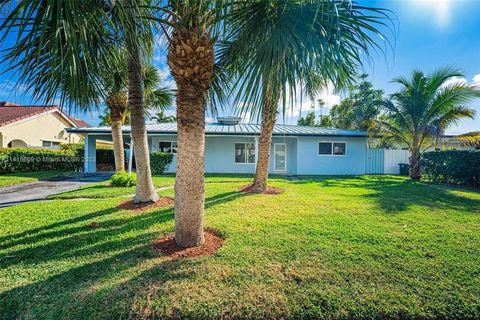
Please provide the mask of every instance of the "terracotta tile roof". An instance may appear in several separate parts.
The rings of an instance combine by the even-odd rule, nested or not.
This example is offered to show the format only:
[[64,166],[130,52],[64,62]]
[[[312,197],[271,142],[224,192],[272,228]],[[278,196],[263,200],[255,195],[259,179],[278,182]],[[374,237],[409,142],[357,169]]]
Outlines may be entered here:
[[76,118],[74,118],[70,117],[71,121],[75,123],[78,127],[82,128],[87,127],[91,127],[91,125],[83,120]]
[[0,127],[26,118],[52,110],[58,108],[55,106],[21,106],[8,102],[0,102]]

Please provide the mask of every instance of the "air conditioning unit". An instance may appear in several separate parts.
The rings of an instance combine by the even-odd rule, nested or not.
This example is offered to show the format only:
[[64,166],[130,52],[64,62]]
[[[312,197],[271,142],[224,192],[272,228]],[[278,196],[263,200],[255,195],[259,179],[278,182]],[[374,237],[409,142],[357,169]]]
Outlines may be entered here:
[[227,116],[225,117],[217,117],[217,120],[219,124],[226,125],[235,125],[239,124],[242,118],[241,117]]

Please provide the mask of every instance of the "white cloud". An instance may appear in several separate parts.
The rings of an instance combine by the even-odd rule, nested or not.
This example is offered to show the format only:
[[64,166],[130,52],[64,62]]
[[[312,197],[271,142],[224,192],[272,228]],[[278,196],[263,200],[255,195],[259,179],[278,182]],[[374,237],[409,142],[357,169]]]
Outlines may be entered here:
[[167,56],[167,54],[168,42],[166,38],[163,34],[159,34],[155,36],[154,41],[154,51],[153,60],[155,63],[162,64],[166,64]]
[[442,88],[446,87],[452,84],[468,84],[480,86],[480,73],[475,75],[474,76],[470,82],[464,77],[453,77],[446,81],[442,86]]
[[[287,105],[285,117],[285,123],[290,123],[295,124],[297,121],[300,115],[304,116],[307,112],[314,111],[317,115],[324,114],[328,114],[333,106],[341,102],[341,97],[333,92],[335,91],[333,84],[330,84],[316,96],[312,100],[308,95],[304,94],[298,96],[294,103],[292,108],[291,102],[287,101]],[[322,107],[319,106],[318,101],[320,98],[326,104]],[[280,122],[283,122],[282,115],[280,115]],[[300,86],[297,87],[297,92],[300,92]]]
[[453,84],[468,84],[468,82],[466,78],[462,77],[453,77],[449,79],[442,84],[442,88],[448,87],[449,86]]
[[478,74],[476,74],[473,78],[473,84],[475,84],[480,85],[480,73]]
[[6,80],[1,83],[0,84],[0,96],[5,98],[14,99],[18,96],[22,96],[27,94],[29,95],[30,93],[26,86],[22,84],[19,84],[13,81],[9,80]]
[[161,86],[165,86],[173,90],[176,90],[176,83],[170,73],[170,71],[169,67],[165,65],[165,66],[159,68],[158,71],[159,74],[161,79]]

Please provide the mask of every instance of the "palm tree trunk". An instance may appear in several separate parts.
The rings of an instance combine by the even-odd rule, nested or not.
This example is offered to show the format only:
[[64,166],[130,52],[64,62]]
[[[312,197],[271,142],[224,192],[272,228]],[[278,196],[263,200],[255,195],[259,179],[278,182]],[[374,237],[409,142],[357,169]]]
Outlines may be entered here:
[[115,168],[116,172],[123,171],[125,170],[124,148],[123,144],[122,125],[122,121],[119,119],[112,120],[112,125],[111,123],[112,131],[112,135],[113,147],[115,163]]
[[253,184],[252,185],[251,192],[256,193],[262,193],[267,191],[267,183],[269,170],[270,156],[270,149],[271,147],[273,130],[276,122],[276,114],[278,102],[276,98],[272,100],[266,99],[264,105],[262,112],[262,117],[261,132],[258,150],[258,158],[256,167],[256,171]]
[[409,159],[409,163],[410,167],[409,171],[410,177],[413,180],[420,180],[421,176],[420,159],[420,151],[418,150],[412,150],[411,155]]
[[[136,193],[134,197],[134,202],[155,202],[159,198],[155,191],[151,175],[150,160],[146,127],[145,124],[144,99],[142,69],[142,58],[140,53],[140,49],[131,38],[136,36],[136,32],[125,32],[125,41],[128,48],[127,65],[128,87],[128,106],[130,111],[131,133],[133,142],[137,176],[136,187]],[[124,4],[132,17],[132,21],[136,21],[136,10],[132,8],[133,1],[129,0],[124,0]]]
[[168,57],[168,63],[177,85],[176,103],[177,111],[177,155],[174,206],[175,210],[175,223],[176,229],[175,240],[178,246],[183,247],[199,246],[204,243],[203,225],[204,221],[204,156],[205,138],[204,134],[205,128],[205,98],[211,82],[214,58],[212,42],[208,34],[198,35],[198,31],[176,30],[170,43]]
[[204,207],[204,148],[205,144],[204,131],[205,118],[203,105],[204,105],[203,97],[193,85],[179,84],[177,94],[177,106],[178,146],[174,204],[175,206],[175,213],[176,233],[175,237],[177,245],[184,247],[188,247],[201,245],[204,241],[203,225]]

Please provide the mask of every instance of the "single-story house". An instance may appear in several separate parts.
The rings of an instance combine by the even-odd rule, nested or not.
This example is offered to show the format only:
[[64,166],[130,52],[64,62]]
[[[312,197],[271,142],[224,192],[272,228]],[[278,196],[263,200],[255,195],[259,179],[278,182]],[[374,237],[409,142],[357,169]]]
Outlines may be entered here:
[[0,102],[0,148],[59,148],[60,143],[77,143],[81,141],[82,134],[68,133],[64,130],[68,127],[78,128],[90,126],[82,120],[70,117],[59,109],[57,106],[40,106],[20,105],[8,102]]
[[[368,136],[367,132],[292,125],[277,124],[273,131],[273,138],[271,152],[270,172],[275,174],[298,175],[353,175],[366,173],[367,143]],[[240,123],[238,118],[225,117],[219,118],[218,122],[205,124],[205,173],[254,173],[258,150],[258,145],[261,127],[259,124]],[[177,149],[177,123],[147,124],[149,148],[151,152],[169,152],[175,154]],[[68,128],[66,132],[85,135],[85,172],[95,172],[95,159],[96,140],[111,140],[111,127],[90,127],[88,128]],[[126,144],[130,144],[130,126],[124,126],[123,131]],[[169,168],[168,172],[174,172],[176,167],[175,158]]]

